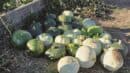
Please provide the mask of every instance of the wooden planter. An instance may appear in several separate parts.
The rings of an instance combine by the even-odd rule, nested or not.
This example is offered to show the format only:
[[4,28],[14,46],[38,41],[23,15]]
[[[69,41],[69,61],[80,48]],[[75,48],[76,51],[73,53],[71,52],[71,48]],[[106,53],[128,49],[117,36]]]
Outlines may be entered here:
[[[10,27],[11,25],[11,27],[16,26],[20,26],[20,24],[22,24],[24,19],[32,13],[37,13],[42,10],[45,6],[43,1],[45,0],[35,0],[25,5],[23,5],[13,10],[1,15],[0,17],[1,17],[4,22],[7,22],[5,24]],[[2,23],[0,20],[0,25]]]

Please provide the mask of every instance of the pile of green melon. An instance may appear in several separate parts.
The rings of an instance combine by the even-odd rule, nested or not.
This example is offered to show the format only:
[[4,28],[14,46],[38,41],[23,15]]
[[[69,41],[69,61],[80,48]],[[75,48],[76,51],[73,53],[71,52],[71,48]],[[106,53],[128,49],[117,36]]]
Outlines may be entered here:
[[43,31],[42,24],[39,22],[33,22],[33,24],[31,24],[28,30],[18,30],[13,33],[12,38],[12,44],[18,48],[25,48],[27,47],[31,54],[35,56],[41,56],[45,55],[51,60],[59,60],[57,66],[57,71],[60,73],[78,73],[80,67],[83,68],[90,68],[94,66],[98,58],[99,60],[100,58],[100,62],[103,67],[108,70],[113,72],[116,71],[122,67],[124,63],[124,59],[128,52],[128,49],[124,43],[123,44],[121,40],[114,40],[111,35],[107,32],[103,30],[103,28],[95,24],[98,24],[93,20],[89,18],[84,18],[77,16],[74,15],[73,12],[69,11],[70,10],[66,10],[62,12],[61,15],[57,16],[54,14],[47,14],[45,17],[44,25],[46,29],[44,33]]

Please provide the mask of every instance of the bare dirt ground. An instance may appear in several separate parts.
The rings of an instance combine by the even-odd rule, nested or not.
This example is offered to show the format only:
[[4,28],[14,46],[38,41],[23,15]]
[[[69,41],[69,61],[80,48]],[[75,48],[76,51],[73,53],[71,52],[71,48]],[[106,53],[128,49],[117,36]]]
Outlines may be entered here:
[[124,36],[126,36],[127,42],[130,43],[130,0],[106,0],[106,3],[112,4],[117,6],[118,8],[114,10],[115,11],[111,14],[111,18],[112,17],[114,18],[111,20],[107,20],[105,21],[99,20],[99,24],[100,22],[102,26],[105,27],[114,29],[119,30],[124,33]]
[[[6,35],[9,33],[5,32],[0,32],[0,64],[0,73],[48,73],[50,72],[47,72],[48,65],[50,69],[51,68],[54,68],[54,65],[48,60],[44,58],[46,57],[39,58],[35,58],[28,55],[27,54],[25,51],[26,50],[16,50],[16,48],[12,48],[12,46],[10,44],[9,36]],[[123,40],[128,43],[127,45],[129,48],[130,49],[130,17],[130,0],[106,0],[106,3],[109,3],[118,6],[119,8],[115,10],[114,11],[111,15],[114,19],[110,20],[104,20],[106,21],[101,20],[97,20],[102,24],[100,25],[107,29],[114,31],[114,32],[115,33],[111,32],[113,36],[114,37],[119,38]],[[98,62],[93,68],[89,69],[81,69],[79,73],[112,73],[105,70]],[[125,63],[124,66],[118,71],[114,73],[130,73],[130,51],[129,54],[125,60]],[[50,73],[55,73],[53,72],[55,71],[51,72]],[[124,37],[120,37],[120,35],[122,36]],[[48,64],[52,64],[51,66]],[[3,30],[5,30],[4,27]],[[119,33],[120,32],[122,33]]]

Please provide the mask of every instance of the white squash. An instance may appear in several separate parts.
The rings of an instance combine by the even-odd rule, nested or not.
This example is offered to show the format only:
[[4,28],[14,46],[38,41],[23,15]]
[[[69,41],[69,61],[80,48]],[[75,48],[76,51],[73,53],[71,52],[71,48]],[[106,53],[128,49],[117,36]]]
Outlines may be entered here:
[[96,52],[91,48],[87,46],[82,46],[79,48],[78,49],[76,53],[76,56],[79,60],[80,66],[84,68],[90,68],[95,64],[96,60]]
[[40,35],[39,34],[38,39],[40,40],[45,44],[43,45],[48,46],[52,44],[53,42],[53,37],[51,35],[44,33]]
[[26,45],[27,45],[27,47],[29,50],[31,54],[32,55],[37,57],[43,54],[45,50],[43,43],[43,42],[37,39],[32,39],[28,41]]
[[66,56],[62,58],[61,58],[58,63],[57,65],[58,71],[60,73],[78,73],[80,66],[78,60],[75,58],[70,56]]
[[112,44],[111,40],[107,40],[103,38],[101,38],[99,39],[102,44],[103,48],[107,48],[110,47],[111,43]]
[[95,50],[97,56],[98,55],[101,53],[102,49],[102,45],[100,41],[95,39],[89,38],[87,38],[87,39],[83,41],[83,45],[86,46],[88,46]]
[[65,11],[64,10],[62,14],[58,16],[59,21],[62,22],[72,22],[73,18],[74,15],[72,11],[66,10]]
[[70,22],[72,22],[72,17],[71,16],[59,15],[58,18],[59,21],[63,23]]
[[74,40],[73,38],[73,43],[80,45],[82,45],[82,43],[86,38],[86,36],[84,35],[81,35],[77,36]]
[[112,40],[112,36],[108,33],[106,32],[102,34],[102,38],[106,40]]
[[56,43],[58,43],[66,45],[70,43],[71,41],[69,40],[71,39],[63,35],[58,35],[57,37],[56,35],[55,42]]
[[78,29],[74,29],[73,32],[74,35],[81,35],[81,31]]
[[73,30],[69,30],[65,32],[64,31],[64,35],[72,40],[76,38],[77,36],[81,35],[81,31],[79,29],[75,29]]
[[101,63],[103,64],[104,68],[106,68],[108,70],[113,72],[118,70],[119,69],[123,66],[124,62],[123,58],[120,52],[114,50],[110,50],[106,52],[101,56]]
[[84,28],[88,28],[88,27],[96,25],[96,22],[93,20],[89,18],[85,18],[82,22],[82,23],[84,27]]
[[125,57],[126,57],[128,53],[128,48],[125,44],[124,45],[120,39],[118,42],[114,42],[110,47],[110,48],[107,49],[110,50],[116,50],[120,51],[124,58]]
[[72,40],[72,39],[76,37],[76,35],[75,37],[72,30],[67,30],[69,31],[65,31],[64,34],[64,35]]
[[66,16],[70,16],[73,17],[74,16],[73,12],[68,10],[64,10],[62,14]]

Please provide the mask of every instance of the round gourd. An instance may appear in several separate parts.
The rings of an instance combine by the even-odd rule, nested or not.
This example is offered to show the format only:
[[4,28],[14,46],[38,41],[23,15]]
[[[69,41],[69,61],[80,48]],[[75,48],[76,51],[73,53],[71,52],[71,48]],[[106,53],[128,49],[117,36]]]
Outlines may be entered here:
[[64,32],[64,35],[72,40],[76,38],[77,36],[81,35],[81,31],[79,29],[76,29],[72,30],[68,30]]
[[2,7],[2,11],[3,9],[6,10],[10,10],[16,8],[16,2],[18,4],[17,5],[21,5],[22,4],[17,2],[17,1],[13,0],[11,1],[2,1],[1,3],[2,5],[0,7]]
[[70,43],[71,41],[69,38],[63,35],[58,35],[57,37],[56,35],[55,42],[56,43],[58,43],[66,45]]
[[70,25],[61,25],[59,26],[58,27],[58,28],[64,31],[64,32],[70,30],[72,30],[72,26]]
[[82,45],[83,41],[87,38],[86,37],[85,35],[78,35],[77,37],[73,39],[73,43],[80,45]]
[[80,29],[84,27],[78,22],[74,21],[69,25],[71,25],[73,29]]
[[32,39],[27,42],[27,46],[30,51],[33,55],[38,56],[42,54],[44,52],[45,48],[44,47],[43,42],[37,39]]
[[43,41],[44,45],[47,46],[51,45],[53,42],[53,37],[51,35],[44,33],[42,35],[41,33],[38,37],[39,40]]
[[66,56],[62,58],[61,58],[58,63],[57,66],[58,72],[61,73],[78,73],[80,66],[78,60],[75,58],[70,56]]
[[73,12],[68,10],[64,10],[62,14],[66,16],[74,17],[72,16],[74,16]]
[[64,34],[64,35],[72,40],[72,39],[76,37],[76,35],[75,37],[72,30],[67,30],[69,31],[65,31]]
[[32,39],[32,37],[30,33],[24,30],[18,30],[14,32],[12,36],[12,40],[13,44],[17,47],[21,47],[25,46],[27,41],[31,39]]
[[97,56],[98,55],[101,53],[102,49],[102,45],[100,41],[95,39],[89,38],[87,38],[87,39],[83,41],[83,45],[86,46],[88,46],[95,50]]
[[56,15],[51,13],[49,14],[47,14],[46,19],[56,19]]
[[81,35],[81,31],[78,29],[74,29],[73,32],[73,34],[77,36],[80,35]]
[[51,48],[48,49],[45,53],[51,60],[58,59],[61,57],[65,56],[66,52],[65,47],[64,45],[55,43],[55,44],[52,45]]
[[47,31],[47,33],[53,36],[54,37],[61,34],[62,32],[63,31],[55,27],[50,27]]
[[96,24],[97,23],[93,20],[89,18],[85,18],[82,22],[84,28],[87,28],[91,26],[95,26]]
[[58,18],[59,21],[63,23],[68,22],[72,22],[72,17],[71,16],[59,15]]
[[102,44],[103,48],[107,48],[111,46],[110,45],[113,43],[111,42],[113,41],[109,40],[103,38],[101,38],[99,39]]
[[112,40],[112,36],[108,33],[107,34],[106,32],[102,34],[101,37],[106,40]]
[[72,43],[67,45],[67,50],[70,55],[75,56],[76,53],[79,47],[79,45]]
[[81,66],[81,67],[86,68],[90,68],[95,64],[96,60],[96,52],[91,48],[87,46],[82,46],[79,48],[78,49],[76,53],[76,56],[79,60],[79,62]]
[[55,27],[57,25],[55,20],[51,18],[47,18],[44,23],[45,26],[48,27]]
[[112,45],[112,37],[109,33],[105,32],[101,35],[101,39],[100,37],[99,39],[102,44],[103,48],[107,48],[110,47],[111,43]]
[[103,33],[103,29],[99,26],[90,26],[87,31],[89,35],[89,36],[94,37],[98,37],[102,35]]
[[115,42],[110,46],[111,47],[107,49],[110,50],[119,50],[123,56],[124,57],[126,57],[128,53],[128,49],[126,45],[121,42],[123,41],[119,40],[119,42]]
[[35,37],[41,34],[43,30],[42,25],[40,22],[36,22],[34,21],[31,25],[28,30],[29,30],[30,34],[31,33],[33,37]]
[[89,36],[87,30],[88,29],[82,28],[81,31],[82,34],[88,36]]
[[108,70],[113,72],[118,70],[123,66],[124,62],[123,58],[120,52],[112,50],[110,51],[108,51],[104,53],[101,57],[101,61],[105,69],[106,68]]
[[79,16],[74,16],[75,21],[79,23],[79,24],[83,24],[82,23],[84,19],[83,17]]

